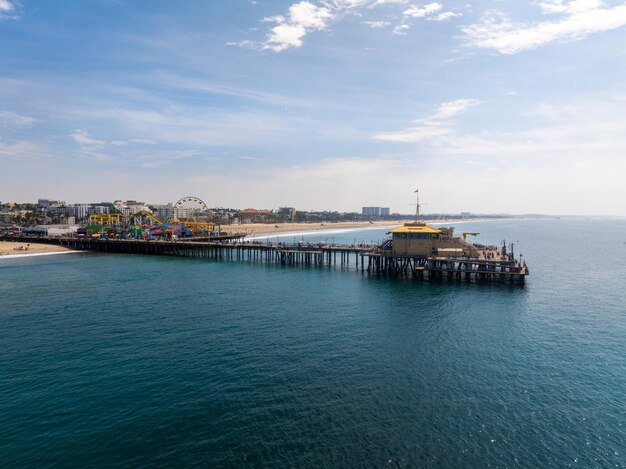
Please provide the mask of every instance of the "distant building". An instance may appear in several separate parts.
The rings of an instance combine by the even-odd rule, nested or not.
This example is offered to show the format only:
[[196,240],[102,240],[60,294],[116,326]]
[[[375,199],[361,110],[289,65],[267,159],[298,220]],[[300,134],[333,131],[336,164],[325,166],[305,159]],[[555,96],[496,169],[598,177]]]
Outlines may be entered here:
[[134,200],[130,200],[126,201],[116,200],[113,205],[117,212],[126,215],[132,215],[136,214],[141,211],[146,211],[151,212],[144,202],[138,202]]
[[259,210],[252,208],[248,208],[241,210],[237,213],[237,217],[238,217],[241,223],[250,222],[254,221],[257,222],[261,222],[266,221],[270,214],[272,213],[268,210]]
[[56,200],[42,199],[38,199],[37,205],[43,208],[51,207],[51,206],[55,207],[67,205],[64,201]]
[[0,223],[7,224],[11,224],[14,220],[16,213],[12,212],[0,212]]
[[280,207],[278,210],[278,216],[283,219],[286,219],[290,221],[294,221],[296,213],[296,209],[292,207]]
[[110,213],[110,209],[108,205],[96,204],[92,204],[88,210],[88,214],[91,215],[97,214],[99,215],[104,214],[108,214]]
[[389,216],[390,214],[390,208],[386,207],[363,207],[362,210],[362,215],[367,216],[379,217],[382,216]]
[[87,204],[76,204],[78,205],[74,205],[74,217],[79,220],[85,219],[88,216],[91,206]]
[[35,234],[45,236],[63,236],[73,234],[77,232],[80,227],[79,225],[38,225],[33,227],[23,228],[22,232],[29,234]]
[[160,221],[166,222],[170,217],[174,217],[175,213],[175,210],[173,206],[173,202],[165,205],[153,205],[154,210],[154,214]]
[[64,217],[60,217],[59,222],[60,225],[74,225],[76,224],[76,220],[75,216],[62,216]]

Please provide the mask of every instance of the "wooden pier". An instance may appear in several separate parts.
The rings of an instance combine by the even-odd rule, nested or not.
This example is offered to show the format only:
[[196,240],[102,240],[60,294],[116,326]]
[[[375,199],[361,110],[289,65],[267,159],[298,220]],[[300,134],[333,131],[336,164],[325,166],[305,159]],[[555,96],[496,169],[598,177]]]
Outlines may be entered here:
[[366,268],[362,263],[362,269],[379,274],[394,276],[409,276],[418,280],[443,280],[474,283],[502,283],[525,284],[525,277],[529,274],[529,270],[525,262],[516,260],[512,258],[490,259],[482,257],[440,257],[434,256],[426,257],[400,256],[387,254],[383,252],[371,252],[366,254],[368,264]]
[[208,240],[156,240],[110,239],[78,237],[35,237],[25,236],[0,238],[10,241],[40,243],[59,245],[73,249],[99,252],[187,257],[201,259],[226,260],[245,260],[270,264],[298,266],[325,266],[338,265],[358,272],[390,277],[403,277],[417,280],[501,284],[524,284],[525,278],[529,273],[526,263],[505,255],[496,255],[497,251],[492,248],[483,252],[477,257],[440,257],[436,256],[394,255],[377,246],[361,245],[350,245],[296,244],[245,242],[242,235],[232,235]]

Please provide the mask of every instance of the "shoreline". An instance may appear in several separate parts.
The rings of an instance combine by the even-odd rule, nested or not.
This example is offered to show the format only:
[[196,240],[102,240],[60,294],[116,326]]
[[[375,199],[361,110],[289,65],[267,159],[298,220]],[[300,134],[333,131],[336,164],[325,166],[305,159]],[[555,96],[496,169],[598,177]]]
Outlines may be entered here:
[[221,228],[224,233],[232,234],[235,233],[244,233],[248,236],[267,235],[290,233],[312,232],[329,230],[346,229],[357,229],[382,227],[391,226],[398,226],[401,222],[395,223],[392,221],[377,221],[375,222],[338,222],[292,223],[279,223],[275,224],[267,223],[251,223],[235,225],[223,225]]
[[0,241],[0,259],[5,259],[22,258],[35,256],[59,254],[78,252],[65,247],[33,242],[24,242]]
[[353,232],[370,231],[386,228],[391,229],[401,225],[395,224],[385,224],[387,225],[367,226],[360,227],[338,228],[339,227],[324,229],[312,229],[309,231],[289,231],[269,233],[263,233],[253,234],[245,236],[244,240],[254,240],[289,237],[305,236],[309,236],[317,234],[322,235],[337,234],[341,234]]
[[[394,228],[410,221],[406,220],[399,220],[395,223],[390,221],[362,222],[306,223],[256,224],[228,225],[224,231],[226,233],[247,233],[244,239],[248,241],[259,240],[266,240],[272,238],[299,237],[304,236],[340,234],[361,231],[369,231]],[[0,259],[12,259],[82,252],[64,247],[38,243],[34,242],[22,243],[7,241],[0,241]],[[421,220],[424,223],[440,226],[445,225],[453,225],[477,222],[484,222],[508,220],[513,220],[513,218],[477,218],[473,219]],[[14,250],[14,247],[28,247],[28,250]]]
[[[252,223],[246,224],[222,226],[223,232],[228,234],[241,233],[246,233],[246,239],[253,239],[273,237],[277,237],[311,235],[321,231],[326,233],[337,232],[341,233],[366,229],[377,229],[398,227],[411,220],[398,220],[397,222],[391,221],[361,222],[338,222],[330,223],[326,222],[316,223],[300,223],[256,224]],[[448,225],[465,223],[480,222],[499,220],[509,220],[509,218],[495,219],[489,219],[478,218],[474,219],[451,219],[443,220],[439,219],[427,220],[422,220],[422,222],[433,225]]]
[[73,254],[82,252],[86,251],[69,250],[65,251],[43,252],[36,252],[17,254],[0,254],[0,260],[7,259],[29,258],[33,257],[50,256],[54,255]]

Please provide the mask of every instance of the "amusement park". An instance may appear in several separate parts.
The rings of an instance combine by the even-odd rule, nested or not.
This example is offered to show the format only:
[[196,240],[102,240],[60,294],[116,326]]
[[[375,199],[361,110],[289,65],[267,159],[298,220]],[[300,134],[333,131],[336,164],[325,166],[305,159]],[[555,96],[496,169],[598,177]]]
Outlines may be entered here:
[[93,214],[89,216],[89,224],[78,230],[78,236],[87,236],[97,238],[146,239],[212,238],[220,235],[220,225],[211,221],[209,209],[206,203],[198,197],[188,196],[182,198],[175,203],[168,212],[165,219],[160,219],[153,213],[146,209],[133,213],[117,213]]
[[[264,242],[246,239],[246,232],[222,232],[217,216],[202,199],[187,195],[176,202],[165,205],[149,205],[135,201],[119,201],[94,205],[82,218],[87,222],[76,231],[62,232],[66,228],[49,225],[44,233],[37,227],[3,235],[5,240],[18,243],[33,242],[56,244],[72,250],[217,259],[251,259],[269,263],[317,266],[336,264],[338,256],[341,266],[353,262],[362,272],[406,276],[417,279],[439,279],[443,277],[470,282],[507,283],[523,284],[529,269],[521,257],[517,260],[513,254],[513,245],[500,248],[475,244],[468,241],[466,236],[474,236],[479,233],[467,232],[460,237],[455,236],[452,228],[430,226],[420,218],[418,198],[414,222],[408,222],[387,232],[391,236],[381,244],[362,244],[328,245],[322,242],[304,244],[304,240],[294,244]],[[239,217],[249,214],[257,216],[261,210],[245,209],[238,212]]]

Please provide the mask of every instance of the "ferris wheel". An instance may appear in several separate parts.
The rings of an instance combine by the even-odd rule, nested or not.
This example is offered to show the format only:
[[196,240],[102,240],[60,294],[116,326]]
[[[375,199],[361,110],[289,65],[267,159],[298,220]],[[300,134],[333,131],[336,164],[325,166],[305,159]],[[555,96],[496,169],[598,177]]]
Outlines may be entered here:
[[204,201],[197,197],[192,196],[188,196],[182,198],[175,203],[173,207],[174,209],[175,217],[180,220],[182,219],[195,220],[202,214],[210,210]]

